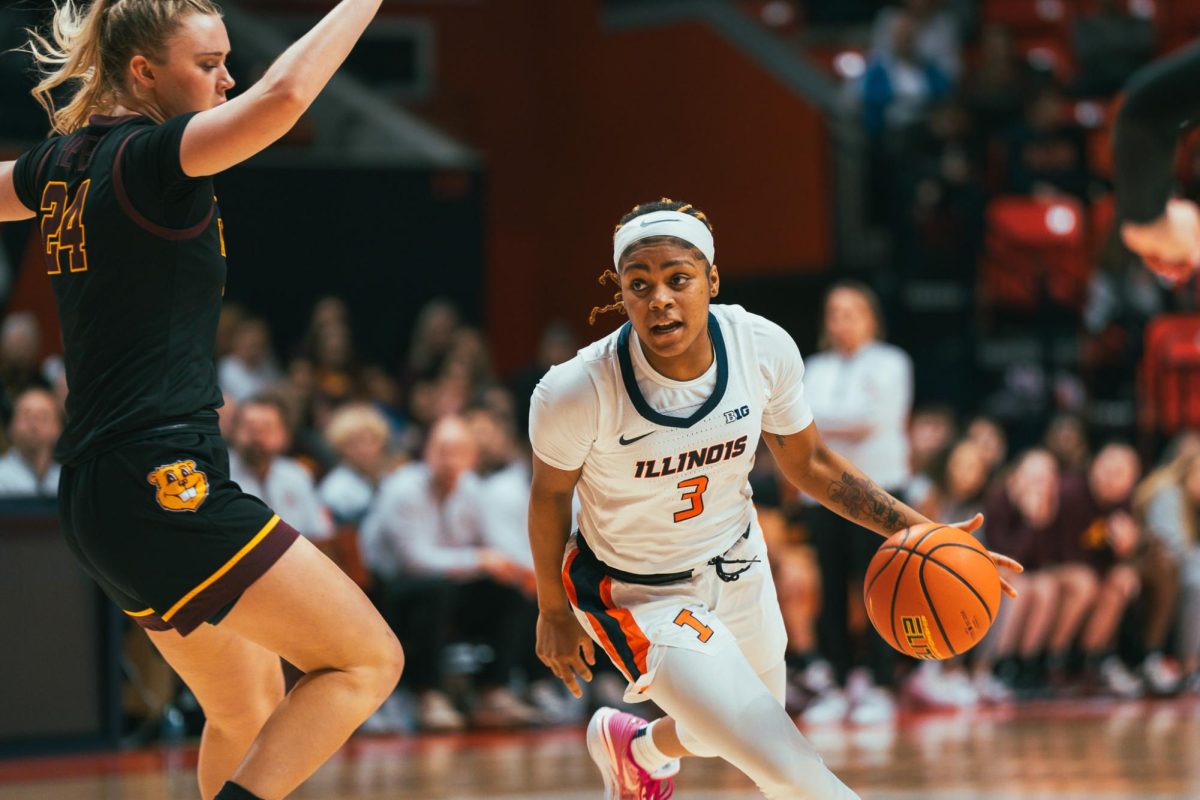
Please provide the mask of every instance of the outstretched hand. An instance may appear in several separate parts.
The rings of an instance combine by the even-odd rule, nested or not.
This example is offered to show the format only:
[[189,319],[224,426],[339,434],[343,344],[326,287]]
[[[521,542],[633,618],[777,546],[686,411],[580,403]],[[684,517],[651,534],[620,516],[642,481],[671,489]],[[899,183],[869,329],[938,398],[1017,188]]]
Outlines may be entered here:
[[[997,567],[1003,567],[1017,573],[1021,573],[1025,570],[1021,564],[1013,559],[998,553],[989,551],[989,555]],[[950,524],[954,527],[970,534],[981,527],[984,521],[984,515],[978,512],[971,520]],[[1016,598],[1019,592],[1002,575],[1000,579],[1002,591],[1011,598]]]

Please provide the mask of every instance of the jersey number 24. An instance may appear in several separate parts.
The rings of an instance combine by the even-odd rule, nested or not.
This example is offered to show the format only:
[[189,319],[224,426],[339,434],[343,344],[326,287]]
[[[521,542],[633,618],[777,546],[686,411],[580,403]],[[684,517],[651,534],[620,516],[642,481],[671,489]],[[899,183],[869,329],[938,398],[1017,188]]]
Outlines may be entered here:
[[69,198],[69,186],[64,182],[56,181],[48,183],[44,190],[41,203],[41,235],[44,243],[48,274],[55,275],[62,273],[62,254],[67,254],[68,269],[71,273],[88,271],[86,232],[83,222],[83,214],[92,180],[88,179],[80,184],[73,199]]

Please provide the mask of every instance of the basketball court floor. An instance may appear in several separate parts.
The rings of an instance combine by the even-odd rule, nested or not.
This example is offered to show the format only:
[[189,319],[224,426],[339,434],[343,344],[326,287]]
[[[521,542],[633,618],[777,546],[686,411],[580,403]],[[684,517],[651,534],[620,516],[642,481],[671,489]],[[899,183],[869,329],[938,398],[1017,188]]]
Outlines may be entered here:
[[[1169,701],[1052,701],[1013,709],[960,713],[908,713],[891,725],[861,728],[836,726],[805,731],[831,767],[867,800],[1180,800],[1200,798],[1200,699]],[[601,784],[584,749],[582,729],[564,728],[549,731],[404,737],[358,737],[292,797],[331,800],[465,800],[476,797],[497,800],[594,800],[602,797]],[[0,800],[192,800],[198,796],[194,783],[195,747],[0,761]],[[740,773],[714,759],[686,763],[674,796],[683,800],[751,800],[760,796]]]

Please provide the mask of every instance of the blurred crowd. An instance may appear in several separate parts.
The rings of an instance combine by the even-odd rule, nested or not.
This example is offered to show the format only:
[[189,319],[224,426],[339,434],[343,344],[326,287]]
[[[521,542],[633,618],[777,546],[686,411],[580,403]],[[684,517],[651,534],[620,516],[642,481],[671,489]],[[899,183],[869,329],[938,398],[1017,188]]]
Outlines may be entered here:
[[[884,486],[932,519],[958,523],[984,511],[987,523],[976,533],[988,547],[1022,560],[1028,571],[1009,577],[1021,595],[1008,602],[982,645],[951,662],[917,662],[894,653],[870,628],[862,602],[862,578],[879,540],[784,485],[765,451],[757,459],[752,481],[789,634],[789,705],[806,723],[887,721],[901,704],[958,708],[1060,694],[1107,693],[1125,697],[1200,691],[1200,433],[1183,434],[1154,460],[1121,441],[1094,441],[1082,419],[1065,413],[1052,421],[1040,442],[1012,454],[1006,427],[989,417],[960,418],[946,406],[913,407],[913,362],[905,351],[885,341],[880,301],[867,285],[845,280],[832,286],[825,300],[818,352],[807,355],[806,391],[824,438]],[[244,489],[261,497],[364,587],[406,644],[408,666],[398,692],[368,724],[374,731],[555,724],[583,718],[586,704],[574,702],[534,656],[535,591],[526,528],[530,467],[523,422],[531,389],[550,366],[572,357],[577,346],[566,326],[550,326],[535,360],[505,383],[494,374],[482,337],[445,301],[433,300],[418,317],[407,362],[395,371],[358,361],[345,306],[331,297],[316,304],[308,332],[284,361],[265,322],[237,306],[227,307],[221,328],[218,370],[226,400],[221,423],[230,448],[232,476]],[[35,324],[14,313],[0,326],[0,366],[8,450],[0,459],[0,496],[54,496],[57,471],[51,452],[62,425],[62,367],[55,358],[39,363]],[[623,678],[609,666],[587,687],[592,705],[622,703]]]
[[[1196,309],[1195,284],[1171,286],[1154,279],[1125,248],[1113,226],[1111,134],[1123,84],[1137,68],[1178,44],[1188,26],[1171,15],[1178,4],[1132,0],[1048,0],[1044,2],[972,2],[953,0],[873,0],[859,3],[799,3],[799,16],[811,26],[799,35],[811,54],[824,36],[837,44],[826,44],[847,103],[860,122],[869,155],[865,189],[867,213],[889,243],[886,267],[874,279],[902,347],[927,354],[917,366],[921,387],[950,370],[971,376],[966,385],[921,390],[925,397],[952,405],[960,415],[979,409],[1019,425],[1033,414],[1034,424],[1018,433],[1023,444],[1033,439],[1055,409],[1085,414],[1099,404],[1114,431],[1131,421],[1146,322],[1164,311]],[[1189,139],[1179,163],[1179,186],[1190,195],[1198,189],[1194,141]],[[829,6],[853,17],[817,27]],[[1012,348],[1033,347],[1033,355],[1012,359]],[[948,328],[964,331],[962,337],[945,337]]]
[[[1018,402],[976,403],[974,353],[942,358],[944,342],[971,337],[988,304],[979,287],[990,202],[1002,195],[1073,199],[1086,206],[1102,204],[1112,190],[1099,141],[1124,78],[1158,50],[1156,27],[1128,1],[1098,0],[1063,24],[1068,37],[1032,46],[1004,24],[980,18],[977,4],[915,0],[803,4],[811,21],[836,7],[839,23],[872,20],[863,69],[852,86],[871,157],[868,195],[876,221],[892,232],[892,263],[873,288],[849,281],[836,284],[826,297],[818,352],[807,355],[806,389],[825,440],[930,519],[958,523],[984,512],[983,543],[1024,563],[1026,573],[1006,576],[1018,588],[980,647],[950,662],[915,662],[892,651],[870,628],[862,602],[862,577],[879,541],[787,487],[761,452],[752,480],[789,634],[789,707],[808,723],[887,721],[901,704],[957,708],[1084,693],[1167,695],[1200,691],[1200,432],[1183,432],[1165,447],[1130,444],[1081,414],[1097,386],[1130,398],[1142,327],[1154,313],[1191,300],[1154,282],[1110,233],[1096,249],[1085,297],[1055,310],[1089,337],[1075,370],[1054,377],[1053,405],[1028,416]],[[306,332],[281,342],[255,310],[226,305],[218,334],[218,378],[226,399],[220,416],[234,479],[317,544],[365,589],[406,644],[407,667],[398,692],[367,725],[376,730],[517,726],[580,721],[586,713],[534,657],[535,592],[526,528],[530,470],[526,430],[529,396],[546,369],[573,356],[579,344],[567,324],[550,325],[531,363],[507,377],[495,373],[485,337],[446,300],[433,300],[418,314],[403,364],[375,365],[360,357],[348,307],[331,296],[316,303]],[[58,477],[52,449],[62,429],[65,382],[60,359],[46,359],[36,318],[17,311],[0,322],[0,498],[55,496]],[[926,348],[918,316],[895,311],[899,290],[930,278],[957,282],[969,301],[969,325],[934,325]],[[588,689],[591,705],[621,705],[624,680],[602,663]],[[934,383],[952,390],[945,405],[913,404]],[[1019,394],[1026,363],[1016,359],[1002,383]],[[1200,159],[1185,168],[1200,176]]]

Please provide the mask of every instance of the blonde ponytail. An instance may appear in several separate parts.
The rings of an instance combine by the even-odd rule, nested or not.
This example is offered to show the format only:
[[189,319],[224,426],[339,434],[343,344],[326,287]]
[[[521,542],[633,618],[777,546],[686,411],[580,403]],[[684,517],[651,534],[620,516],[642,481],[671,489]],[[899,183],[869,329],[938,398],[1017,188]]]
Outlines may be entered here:
[[[160,62],[169,39],[175,33],[184,15],[190,13],[221,15],[220,8],[210,0],[93,0],[87,7],[75,0],[60,0],[47,32],[28,30],[29,39],[23,50],[32,55],[42,77],[31,94],[46,111],[55,134],[67,134],[85,125],[91,115],[111,109],[120,103],[126,92],[125,73],[133,56],[139,54]],[[68,84],[76,85],[70,100],[60,108],[55,104],[54,91]]]

